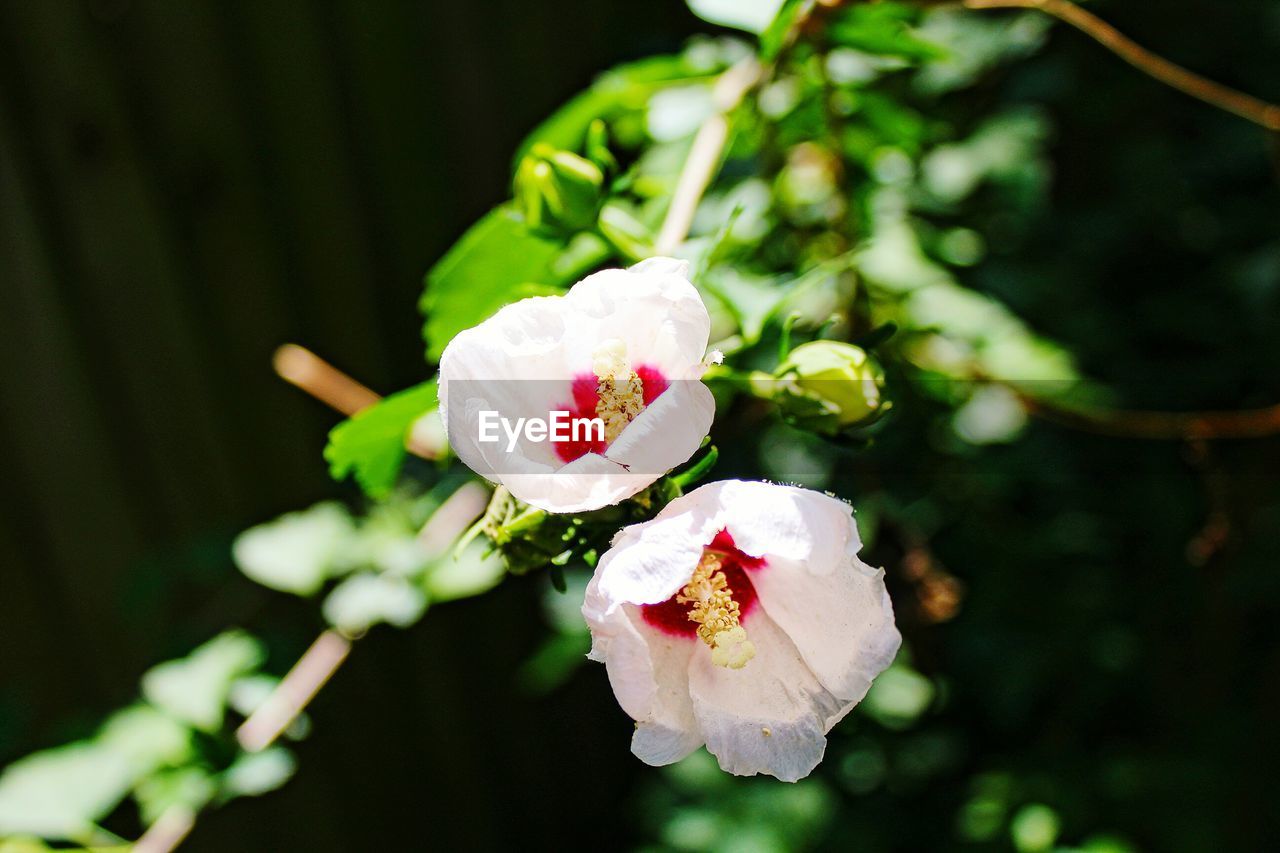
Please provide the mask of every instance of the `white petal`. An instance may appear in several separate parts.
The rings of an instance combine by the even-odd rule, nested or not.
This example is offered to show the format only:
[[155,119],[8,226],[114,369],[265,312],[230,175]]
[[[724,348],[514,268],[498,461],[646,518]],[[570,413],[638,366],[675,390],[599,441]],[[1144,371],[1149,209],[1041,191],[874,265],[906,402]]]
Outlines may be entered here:
[[726,526],[739,549],[752,556],[771,555],[808,563],[810,571],[820,574],[832,572],[850,555],[855,553],[862,547],[851,521],[851,507],[842,501],[812,490],[753,481],[726,481],[711,484],[691,493],[690,497],[718,487],[713,499],[724,506]]
[[883,570],[873,569],[855,557],[848,558],[834,572],[816,573],[807,564],[771,556],[765,566],[749,573],[764,612],[791,638],[804,662],[826,689],[844,702],[859,702],[865,695],[873,678],[890,665],[902,641],[894,623],[893,609],[885,587]]
[[617,462],[595,453],[589,453],[559,468],[548,468],[533,461],[510,456],[501,461],[503,472],[501,479],[515,497],[533,506],[555,513],[568,513],[588,511],[615,504],[636,494],[652,483],[659,474],[631,474]]
[[770,774],[783,781],[795,781],[808,775],[823,757],[826,745],[825,734],[843,712],[845,706],[823,688],[801,659],[790,639],[763,613],[757,613],[744,624],[757,653],[742,669],[730,669],[714,665],[706,648],[695,651],[690,662],[689,683],[694,713],[709,751],[716,756],[722,769],[736,775]]
[[605,456],[624,464],[632,473],[660,476],[691,458],[709,432],[715,413],[715,401],[711,391],[699,381],[683,380],[673,383],[626,427],[609,447]]
[[685,277],[668,273],[605,270],[589,276],[573,288],[565,298],[572,302],[576,314],[575,321],[581,329],[591,326],[591,334],[572,336],[583,345],[580,350],[570,352],[569,357],[579,363],[590,365],[590,347],[610,338],[622,340],[633,365],[648,364],[658,367],[669,378],[686,378],[693,367],[700,364],[705,356],[710,334],[710,316],[696,288]]
[[629,273],[636,274],[670,276],[685,280],[689,280],[690,264],[688,260],[657,256],[640,261],[628,269]]
[[653,520],[625,528],[616,535],[610,549],[601,558],[595,573],[601,594],[612,609],[625,604],[652,604],[667,600],[687,583],[702,556],[703,548],[710,543],[719,529],[718,506],[693,499],[695,492],[672,501]]
[[689,659],[696,642],[689,638],[669,636],[645,624],[638,608],[628,607],[608,611],[594,578],[587,591],[583,612],[592,631],[593,645],[590,657],[605,663],[609,680],[620,705],[637,723],[632,742],[632,752],[648,764],[660,766],[680,760],[702,744],[693,713],[688,684]]
[[[695,288],[688,281],[686,263],[655,258],[630,270],[606,270],[581,281],[562,297],[534,297],[505,307],[485,322],[454,337],[441,357],[439,380],[440,414],[452,446],[464,463],[489,480],[507,485],[518,498],[550,512],[575,512],[596,509],[629,498],[690,457],[709,428],[714,412],[714,399],[704,387],[691,385],[700,377],[710,329],[710,317]],[[673,385],[660,398],[671,396],[652,416],[632,423],[626,441],[614,442],[621,465],[589,455],[564,466],[550,442],[531,442],[522,436],[510,453],[504,435],[496,443],[479,443],[478,412],[491,409],[513,423],[520,417],[546,418],[572,400],[571,378],[590,371],[598,345],[613,338],[624,342],[631,365],[656,367]]]

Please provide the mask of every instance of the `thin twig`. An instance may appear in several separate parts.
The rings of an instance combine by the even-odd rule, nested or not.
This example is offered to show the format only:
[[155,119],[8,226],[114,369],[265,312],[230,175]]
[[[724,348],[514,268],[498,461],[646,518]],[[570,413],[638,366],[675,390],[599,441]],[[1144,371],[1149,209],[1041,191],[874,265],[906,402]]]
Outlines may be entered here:
[[[307,349],[296,344],[285,344],[278,348],[273,357],[273,367],[279,376],[339,412],[349,417],[379,402],[381,396]],[[446,449],[430,430],[418,429],[415,425],[406,439],[406,448],[419,457],[430,460],[438,459]]]
[[273,357],[273,367],[279,376],[348,417],[380,401],[380,395],[335,368],[327,362],[308,350],[295,344],[285,344],[277,349]]
[[675,251],[688,235],[698,205],[717,169],[729,134],[728,114],[739,104],[747,92],[760,79],[761,67],[753,55],[738,62],[722,74],[714,86],[712,95],[715,112],[702,123],[695,135],[690,152],[679,175],[670,206],[655,242],[656,254],[669,255]]
[[236,737],[242,749],[248,752],[259,752],[271,745],[299,715],[345,660],[351,649],[351,640],[334,630],[328,629],[323,632],[304,653],[267,698],[244,722],[236,731]]
[[1250,121],[1274,132],[1280,132],[1280,107],[1208,79],[1147,50],[1092,13],[1067,0],[961,0],[964,7],[976,10],[1016,8],[1036,9],[1067,23],[1094,39],[1126,62],[1155,79],[1190,96]]
[[138,840],[131,849],[132,853],[169,853],[181,844],[193,829],[196,819],[196,812],[187,806],[175,805],[166,809]]
[[[262,703],[236,730],[236,739],[243,750],[252,754],[263,750],[275,742],[300,715],[348,657],[353,640],[330,628],[322,632]],[[348,417],[382,399],[377,394],[302,347],[290,344],[278,348],[273,361],[277,374]],[[417,537],[418,544],[432,559],[448,551],[448,543],[456,539],[486,507],[487,489],[472,481],[458,488],[432,515]],[[145,830],[132,849],[137,853],[170,853],[180,845],[195,825],[197,813],[185,805],[173,805]],[[423,456],[423,451],[410,441],[409,449]]]
[[1280,404],[1261,408],[1240,410],[1175,412],[1114,409],[1087,409],[1070,407],[1031,397],[1013,389],[1029,413],[1065,426],[1106,435],[1147,439],[1189,441],[1223,439],[1247,439],[1271,436],[1280,433]]

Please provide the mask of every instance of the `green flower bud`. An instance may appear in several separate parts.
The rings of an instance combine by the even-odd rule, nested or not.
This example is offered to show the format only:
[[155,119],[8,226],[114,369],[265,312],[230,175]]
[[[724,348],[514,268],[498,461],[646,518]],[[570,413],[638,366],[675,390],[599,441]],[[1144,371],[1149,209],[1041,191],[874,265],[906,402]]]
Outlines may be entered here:
[[544,143],[538,143],[522,160],[517,170],[514,185],[515,200],[530,228],[554,234],[574,233],[591,227],[595,224],[603,198],[604,173],[597,164],[574,153],[555,149]]
[[778,407],[784,419],[795,426],[830,436],[855,427],[868,425],[878,419],[890,406],[883,393],[884,381],[882,369],[864,350],[851,344],[820,339],[795,347],[770,377],[764,375],[752,380],[756,393],[770,397]]

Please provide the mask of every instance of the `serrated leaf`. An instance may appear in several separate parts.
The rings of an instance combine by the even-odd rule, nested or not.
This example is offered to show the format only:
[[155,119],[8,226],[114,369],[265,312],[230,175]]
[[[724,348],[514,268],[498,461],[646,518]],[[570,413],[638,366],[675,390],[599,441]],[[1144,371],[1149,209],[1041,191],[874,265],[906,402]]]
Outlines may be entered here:
[[216,731],[221,727],[231,686],[236,679],[256,668],[266,656],[259,640],[241,631],[229,631],[200,647],[188,657],[160,664],[147,672],[142,679],[142,691],[148,701],[177,718],[205,731]]
[[563,249],[559,243],[541,238],[529,232],[518,216],[507,205],[494,209],[473,226],[428,273],[420,307],[426,319],[424,329],[428,360],[438,361],[446,345],[457,333],[480,323],[503,306],[524,296],[522,287],[565,283],[562,275],[553,270],[553,263]]
[[374,499],[384,499],[395,486],[407,454],[406,440],[415,422],[438,406],[435,380],[431,380],[387,397],[339,424],[331,431],[324,455],[333,478],[340,481],[353,473],[364,492]]

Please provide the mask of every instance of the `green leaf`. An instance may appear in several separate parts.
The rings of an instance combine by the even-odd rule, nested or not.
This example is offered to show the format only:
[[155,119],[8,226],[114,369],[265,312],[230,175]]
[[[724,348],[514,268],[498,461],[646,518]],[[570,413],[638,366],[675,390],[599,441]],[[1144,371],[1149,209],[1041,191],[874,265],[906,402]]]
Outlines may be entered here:
[[435,379],[391,395],[339,424],[331,431],[324,455],[334,479],[340,481],[353,473],[357,481],[366,494],[375,499],[384,499],[395,485],[406,457],[406,439],[415,422],[438,406]]
[[286,783],[296,770],[296,760],[290,751],[280,746],[273,746],[261,752],[242,754],[221,776],[221,796],[225,801],[242,796],[258,796],[277,789]]
[[133,786],[134,774],[127,757],[93,741],[82,741],[57,748],[35,753],[10,765],[0,778],[0,834],[31,834],[54,839],[86,839],[92,832],[94,823],[111,812]]
[[827,34],[837,44],[875,54],[893,56],[912,61],[923,61],[942,58],[946,55],[945,50],[919,37],[910,26],[917,16],[917,11],[910,7],[891,3],[878,3],[873,5],[859,4],[850,6],[828,23]]
[[184,760],[190,753],[190,733],[185,727],[151,707],[137,705],[112,715],[94,738],[33,754],[10,765],[0,777],[0,835],[29,834],[52,839],[86,840],[93,835],[95,823],[110,814],[140,779],[164,764]]
[[427,606],[427,598],[423,591],[408,579],[386,573],[382,574],[367,572],[353,575],[332,590],[323,603],[322,610],[325,619],[333,626],[350,635],[357,635],[380,623],[387,623],[397,627],[407,627],[420,619]]
[[273,589],[302,596],[313,595],[343,564],[343,557],[356,536],[356,527],[346,508],[335,502],[323,502],[303,511],[286,514],[271,522],[256,526],[244,532],[233,542],[233,559],[245,575],[256,582]]
[[424,581],[427,592],[432,601],[442,602],[475,596],[487,591],[501,581],[506,571],[500,556],[490,553],[487,545],[477,540],[470,543],[458,553],[451,552],[440,558],[427,574]]
[[761,57],[768,62],[775,59],[786,45],[789,33],[797,20],[809,14],[814,4],[814,0],[786,0],[770,24],[761,34]]
[[555,285],[565,282],[551,267],[562,249],[561,244],[533,235],[508,206],[494,209],[473,226],[428,273],[420,307],[426,319],[424,330],[428,360],[438,361],[446,345],[458,333],[482,322],[503,306],[524,296],[520,288],[529,285]]
[[536,143],[545,143],[559,149],[577,151],[582,147],[591,123],[597,119],[613,121],[625,113],[643,111],[653,93],[668,85],[708,75],[716,69],[695,64],[683,55],[661,55],[620,65],[600,75],[589,88],[574,97],[534,129],[521,144],[514,159],[513,170]]
[[142,781],[134,792],[134,798],[138,804],[142,820],[148,824],[154,823],[169,808],[181,806],[197,812],[212,800],[218,790],[214,778],[204,769],[192,766],[162,771]]
[[153,705],[204,731],[216,731],[221,727],[231,686],[236,679],[255,669],[264,659],[265,653],[259,641],[243,631],[229,631],[200,647],[186,658],[167,662],[154,667],[145,674],[142,681],[142,693]]

